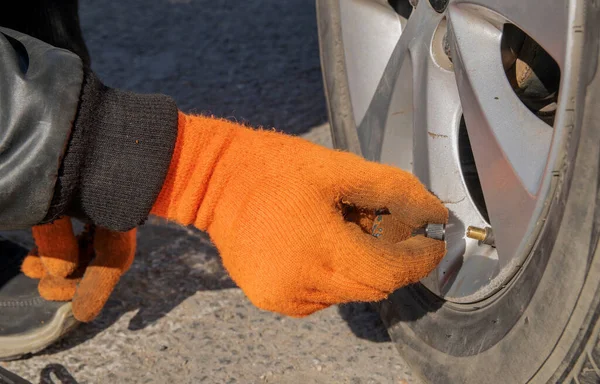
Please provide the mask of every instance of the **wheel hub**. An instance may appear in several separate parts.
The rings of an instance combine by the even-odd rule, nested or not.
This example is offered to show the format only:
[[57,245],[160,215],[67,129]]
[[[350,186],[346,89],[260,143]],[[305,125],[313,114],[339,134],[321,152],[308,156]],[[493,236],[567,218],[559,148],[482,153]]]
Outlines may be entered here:
[[[503,287],[525,261],[542,223],[557,153],[554,142],[561,135],[553,130],[554,118],[558,119],[558,88],[561,67],[564,63],[564,28],[567,22],[566,13],[558,6],[549,7],[547,21],[539,17],[540,8],[533,3],[516,0],[409,0],[416,7],[409,13],[399,0],[394,2],[397,10],[397,24],[378,6],[360,2],[340,2],[343,25],[355,25],[361,20],[361,28],[343,30],[352,106],[363,157],[396,165],[416,175],[449,208],[450,218],[446,229],[447,255],[435,272],[422,281],[431,291],[448,300],[460,303],[471,303],[487,298]],[[495,249],[484,241],[466,236],[467,227],[493,228]],[[370,32],[377,44],[365,45]],[[384,57],[384,65],[372,63],[380,56]],[[397,31],[396,38],[384,39],[391,31]],[[370,15],[374,20],[372,25],[364,25]]]

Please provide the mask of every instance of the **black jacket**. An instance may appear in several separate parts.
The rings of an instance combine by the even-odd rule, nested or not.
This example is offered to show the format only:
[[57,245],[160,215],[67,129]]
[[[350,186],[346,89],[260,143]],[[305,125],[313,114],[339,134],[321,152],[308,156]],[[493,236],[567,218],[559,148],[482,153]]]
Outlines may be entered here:
[[128,230],[145,220],[160,190],[168,169],[177,133],[177,109],[172,99],[162,95],[141,95],[110,88],[103,85],[77,55],[66,50],[54,47],[30,36],[5,28],[0,28],[0,229],[20,229],[51,221],[63,215],[74,216],[114,230]]

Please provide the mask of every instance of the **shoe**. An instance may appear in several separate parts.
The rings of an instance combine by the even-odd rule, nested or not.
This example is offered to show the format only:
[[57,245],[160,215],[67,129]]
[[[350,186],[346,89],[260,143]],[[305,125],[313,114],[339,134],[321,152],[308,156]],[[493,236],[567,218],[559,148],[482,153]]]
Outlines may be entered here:
[[70,302],[53,302],[45,300],[39,295],[37,287],[38,281],[27,277],[20,272],[20,265],[27,253],[26,249],[9,241],[0,238],[0,361],[13,360],[42,350],[55,342],[71,330],[76,327],[78,323],[73,316]]

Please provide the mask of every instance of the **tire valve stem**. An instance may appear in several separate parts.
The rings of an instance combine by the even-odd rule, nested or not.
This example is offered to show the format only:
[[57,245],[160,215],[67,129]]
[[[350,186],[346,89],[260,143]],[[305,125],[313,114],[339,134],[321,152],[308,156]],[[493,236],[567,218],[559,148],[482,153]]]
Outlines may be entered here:
[[467,229],[466,236],[473,239],[478,240],[479,245],[485,244],[492,247],[495,247],[495,237],[493,231],[491,227],[481,228],[473,226],[469,226]]
[[420,235],[437,240],[445,241],[445,235],[446,225],[444,224],[430,223],[423,227],[417,229],[412,232],[412,236]]

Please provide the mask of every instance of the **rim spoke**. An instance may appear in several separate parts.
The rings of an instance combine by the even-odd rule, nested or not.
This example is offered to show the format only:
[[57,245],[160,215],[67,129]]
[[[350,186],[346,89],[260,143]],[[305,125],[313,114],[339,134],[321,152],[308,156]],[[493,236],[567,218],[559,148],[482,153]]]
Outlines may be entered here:
[[[368,159],[380,161],[384,135],[394,134],[385,131],[388,120],[396,112],[391,110],[392,100],[397,94],[398,78],[402,68],[406,68],[411,58],[410,49],[417,42],[426,42],[424,31],[432,32],[441,17],[430,12],[414,12],[405,27],[399,40],[389,58],[382,73],[373,96],[370,100],[368,107],[357,129],[361,145],[362,155]],[[411,113],[412,105],[409,101],[403,111]],[[393,162],[399,166],[408,170],[410,165]],[[407,90],[411,88],[405,82],[400,86]],[[418,7],[429,6],[423,2]],[[406,76],[406,81],[413,82],[408,78],[411,76]],[[413,155],[411,150],[407,154]],[[411,99],[404,97],[405,101]]]
[[343,24],[347,25],[360,26],[359,28],[342,28],[342,39],[344,44],[346,69],[348,78],[348,84],[352,98],[351,102],[355,120],[358,125],[364,117],[367,109],[392,53],[403,31],[400,19],[395,11],[389,6],[376,1],[340,1],[340,17]]
[[434,45],[441,47],[446,23],[442,21],[438,32],[434,32],[441,18],[429,22],[430,29],[422,29],[428,31],[412,38],[407,48],[409,52],[399,71],[389,108],[380,160],[384,163],[390,163],[412,172],[437,196],[443,201],[452,212],[446,234],[448,247],[446,256],[440,266],[422,282],[431,290],[438,294],[453,294],[457,296],[461,295],[461,284],[454,284],[448,280],[449,275],[463,264],[467,243],[465,239],[465,223],[480,226],[485,225],[485,221],[480,216],[461,178],[456,176],[462,173],[460,162],[454,160],[458,143],[458,130],[461,114],[460,100],[454,74],[449,61],[444,64],[430,54],[430,41],[435,40]]
[[452,284],[447,284],[447,274],[454,270],[462,263],[466,244],[464,240],[464,222],[482,224],[470,199],[465,198],[468,194],[460,177],[440,177],[440,175],[461,175],[460,163],[452,160],[457,144],[457,126],[460,119],[460,102],[454,74],[437,66],[428,51],[418,52],[427,46],[415,44],[412,49],[414,85],[413,108],[413,173],[450,208],[451,215],[447,228],[446,235],[448,248],[445,258],[436,271],[422,281],[434,293],[446,295]]
[[381,152],[379,159],[380,162],[394,165],[409,172],[413,172],[413,66],[409,56],[402,63],[399,72],[395,81],[395,86],[389,104],[388,116],[384,124],[384,130],[382,139]]
[[[498,28],[506,20],[514,24],[526,33],[545,49],[556,61],[561,68],[564,62],[566,36],[567,32],[569,7],[569,0],[556,0],[548,2],[541,2],[537,0],[456,0],[454,4],[464,3],[459,7],[465,9],[474,5],[491,10],[498,14],[501,18],[478,7],[473,7],[475,12],[493,22]],[[449,14],[457,8],[453,5],[449,7]]]
[[460,8],[452,8],[449,17],[450,29],[453,36],[453,57],[455,72],[466,124],[491,223],[495,233],[501,262],[518,250],[535,206],[535,196],[544,172],[553,132],[552,128],[541,121],[524,106],[512,90],[504,74],[500,54],[500,43],[501,33],[487,22]]
[[[416,38],[410,48],[413,61],[413,124],[412,122],[414,159],[413,173],[427,186],[436,192],[443,201],[456,201],[463,197],[460,178],[453,178],[450,184],[444,179],[432,177],[442,169],[446,172],[461,172],[458,163],[454,161],[448,161],[452,156],[453,139],[456,135],[455,129],[460,119],[460,100],[457,89],[454,74],[448,70],[441,69],[433,60],[429,52],[429,44],[423,44]],[[424,34],[419,38],[427,42],[431,41],[431,35]]]

